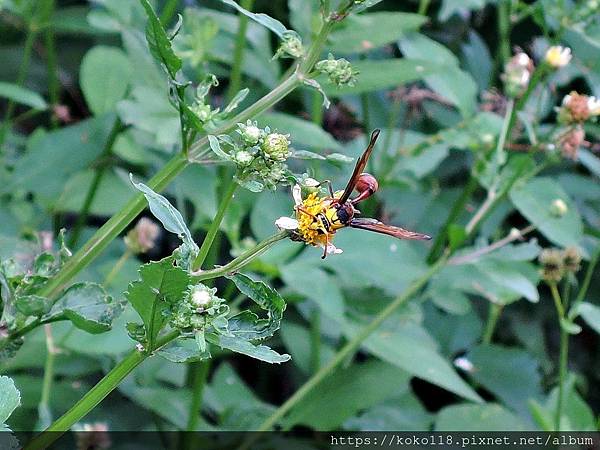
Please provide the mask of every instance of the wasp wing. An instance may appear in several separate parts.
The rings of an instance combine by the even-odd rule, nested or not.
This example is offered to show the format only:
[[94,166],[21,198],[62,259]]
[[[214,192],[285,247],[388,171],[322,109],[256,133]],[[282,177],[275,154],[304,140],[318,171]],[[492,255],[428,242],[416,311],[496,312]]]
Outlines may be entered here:
[[375,219],[367,218],[355,218],[350,222],[349,226],[353,228],[362,229],[392,236],[399,239],[422,240],[429,240],[432,238],[425,234],[414,232],[398,227],[385,224]]
[[354,189],[358,181],[360,175],[366,167],[368,160],[374,148],[376,142],[380,133],[380,129],[376,129],[372,132],[369,144],[367,148],[362,155],[358,161],[354,169],[353,173],[346,186],[342,195],[338,200],[340,204],[344,204],[348,200]]

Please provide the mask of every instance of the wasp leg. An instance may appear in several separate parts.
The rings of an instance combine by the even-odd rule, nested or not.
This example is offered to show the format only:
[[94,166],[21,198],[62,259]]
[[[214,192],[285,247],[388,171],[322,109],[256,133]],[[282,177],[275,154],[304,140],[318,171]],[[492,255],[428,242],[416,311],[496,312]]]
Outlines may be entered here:
[[330,235],[326,234],[326,243],[325,243],[323,255],[322,254],[321,259],[325,259],[327,255],[327,251],[329,246],[329,236]]
[[307,211],[303,206],[297,206],[294,208],[298,211],[302,212],[302,213],[307,215],[313,219],[316,220],[318,220],[316,216]]
[[322,185],[326,184],[328,188],[331,198],[334,199],[334,193],[331,182],[330,180],[325,180],[320,183],[319,182],[319,187]]

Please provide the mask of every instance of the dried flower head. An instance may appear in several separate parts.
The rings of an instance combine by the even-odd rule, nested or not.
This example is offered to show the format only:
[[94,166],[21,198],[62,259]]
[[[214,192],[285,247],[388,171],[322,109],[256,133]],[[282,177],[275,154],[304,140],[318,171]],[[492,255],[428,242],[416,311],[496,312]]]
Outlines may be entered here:
[[567,272],[575,273],[580,270],[582,257],[579,251],[576,247],[567,247],[563,252],[563,263],[564,267]]
[[570,129],[560,137],[559,142],[560,149],[563,157],[573,160],[577,160],[579,147],[585,142],[585,132],[581,125],[579,124]]
[[132,252],[137,254],[141,253],[145,253],[155,247],[156,241],[160,234],[160,229],[158,225],[148,218],[142,217],[137,223],[135,227],[128,232],[124,239],[126,245]]
[[540,272],[542,279],[548,282],[554,283],[558,282],[563,278],[565,271],[563,256],[563,252],[558,249],[544,249],[540,254],[539,261],[542,266]]
[[593,96],[589,96],[572,91],[572,92],[564,97],[561,106],[558,110],[558,121],[564,124],[582,123],[596,116],[600,115],[600,100]]
[[570,62],[572,57],[571,50],[569,47],[557,46],[550,46],[546,52],[545,56],[545,60],[547,64],[554,68],[560,68],[566,66]]
[[533,62],[525,52],[518,52],[506,63],[502,77],[505,87],[506,94],[510,97],[517,97],[525,90],[530,80],[533,69]]

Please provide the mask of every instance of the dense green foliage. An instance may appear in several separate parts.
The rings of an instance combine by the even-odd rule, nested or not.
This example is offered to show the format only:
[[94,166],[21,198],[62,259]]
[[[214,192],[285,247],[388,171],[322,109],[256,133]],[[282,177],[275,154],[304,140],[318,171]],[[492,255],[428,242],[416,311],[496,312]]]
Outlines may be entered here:
[[[600,253],[600,99],[600,9],[597,1],[548,0],[444,1],[319,0],[190,2],[135,0],[61,2],[57,0],[0,0],[1,55],[0,196],[0,424],[13,430],[64,431],[91,423],[96,429],[254,430],[302,426],[322,430],[598,430],[600,408],[600,283],[596,267]],[[343,189],[373,130],[382,130],[366,170],[377,178],[380,190],[359,205],[362,215],[433,236],[432,242],[409,241],[351,228],[339,230],[326,250],[313,248],[296,206],[311,192],[326,197],[328,179],[335,190]],[[59,435],[32,440],[30,449],[41,448]]]

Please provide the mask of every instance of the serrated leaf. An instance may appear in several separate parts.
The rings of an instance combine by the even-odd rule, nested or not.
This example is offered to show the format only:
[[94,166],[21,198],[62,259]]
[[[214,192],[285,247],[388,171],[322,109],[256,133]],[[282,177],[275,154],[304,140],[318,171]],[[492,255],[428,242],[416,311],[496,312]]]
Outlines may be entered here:
[[35,295],[27,295],[25,296],[20,296],[15,299],[15,306],[19,312],[27,316],[34,316],[38,317],[44,315],[51,309],[52,303],[49,299]]
[[46,318],[50,318],[63,317],[69,320],[78,328],[92,334],[102,333],[110,330],[114,319],[121,313],[122,309],[121,305],[108,295],[101,285],[94,283],[83,282],[75,284],[68,288],[54,304],[50,312]]
[[208,351],[200,351],[197,344],[191,339],[178,339],[171,342],[157,351],[158,355],[172,362],[179,363],[184,363],[200,361],[208,359],[212,356]]
[[152,55],[160,62],[164,64],[172,79],[174,79],[176,73],[182,66],[182,62],[172,49],[171,42],[164,28],[154,10],[148,0],[140,0],[140,1],[146,12],[148,19],[148,23],[146,29],[146,38]]
[[[583,224],[575,204],[556,181],[550,178],[537,177],[532,179],[524,185],[517,184],[510,190],[510,199],[522,215],[538,228],[549,240],[558,245],[566,247],[571,246],[577,246],[581,241],[583,234]],[[560,218],[552,213],[552,205],[555,200],[561,200],[567,205],[567,212]]]
[[278,292],[261,281],[255,281],[242,273],[227,277],[234,282],[239,291],[250,298],[264,310],[267,311],[267,319],[259,319],[258,316],[250,311],[245,311],[230,318],[229,321],[229,331],[234,335],[248,340],[263,339],[272,336],[279,328],[286,306],[285,301]]
[[45,100],[36,92],[19,86],[13,83],[4,82],[0,82],[0,97],[8,98],[14,102],[22,104],[38,110],[45,110],[48,106]]
[[20,405],[21,401],[20,393],[16,387],[13,380],[6,376],[0,376],[0,429],[7,430],[5,423],[15,409]]
[[179,236],[192,253],[197,253],[198,247],[194,241],[188,228],[180,212],[163,196],[155,192],[150,188],[141,182],[137,183],[133,181],[133,177],[130,173],[131,182],[135,188],[141,191],[144,195],[154,216],[161,222],[166,230],[176,234]]
[[280,354],[269,347],[264,345],[255,345],[244,339],[237,337],[233,337],[208,333],[206,335],[206,339],[213,344],[223,348],[228,349],[234,352],[243,354],[265,362],[278,364],[289,361],[292,358],[287,354]]
[[153,349],[153,344],[160,331],[167,323],[171,306],[181,300],[192,281],[187,272],[173,264],[174,258],[168,257],[156,262],[151,262],[142,266],[139,271],[139,279],[129,284],[125,296],[140,316],[144,325],[149,348]]
[[285,33],[289,31],[281,22],[263,13],[253,13],[243,8],[239,4],[232,0],[221,0],[221,2],[233,7],[238,11],[253,20],[267,28],[282,38]]

